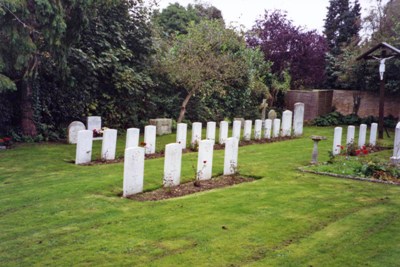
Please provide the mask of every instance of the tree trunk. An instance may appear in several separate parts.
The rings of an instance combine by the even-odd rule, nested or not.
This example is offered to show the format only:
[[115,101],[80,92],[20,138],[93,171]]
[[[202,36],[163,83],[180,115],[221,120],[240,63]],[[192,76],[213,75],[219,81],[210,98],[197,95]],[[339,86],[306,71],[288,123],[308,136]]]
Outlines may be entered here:
[[180,113],[178,118],[177,123],[181,123],[185,115],[186,109],[186,107],[191,97],[194,93],[194,91],[190,91],[184,100],[181,106],[181,108]]
[[32,102],[32,83],[28,81],[25,81],[21,82],[21,124],[22,132],[23,134],[29,136],[33,136],[32,137],[37,135],[37,130],[36,126],[34,122],[34,112]]

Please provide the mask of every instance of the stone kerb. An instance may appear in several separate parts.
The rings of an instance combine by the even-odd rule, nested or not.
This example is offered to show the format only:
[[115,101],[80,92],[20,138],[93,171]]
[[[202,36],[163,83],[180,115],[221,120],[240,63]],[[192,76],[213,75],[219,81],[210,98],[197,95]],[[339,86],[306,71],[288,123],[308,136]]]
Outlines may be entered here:
[[101,154],[101,158],[104,160],[114,160],[115,158],[116,150],[117,134],[117,130],[113,129],[108,129],[104,131],[103,136],[102,147]]
[[177,126],[176,143],[180,144],[182,149],[186,149],[187,137],[187,124],[185,123],[178,123]]
[[69,124],[67,131],[67,140],[69,144],[77,144],[77,142],[78,132],[82,130],[86,130],[86,128],[84,124],[82,122],[78,121],[73,121],[73,122]]
[[201,140],[199,144],[198,160],[197,167],[196,179],[199,180],[207,180],[211,179],[212,175],[213,153],[214,142],[210,140]]
[[207,140],[213,140],[215,143],[216,127],[216,122],[207,122],[206,137]]
[[225,143],[228,138],[229,123],[225,121],[221,121],[220,123],[219,136],[219,144],[225,144]]
[[264,125],[264,138],[266,139],[270,139],[271,137],[272,124],[272,120],[270,119],[266,119]]
[[164,187],[168,187],[180,185],[181,170],[182,152],[182,148],[180,144],[178,143],[172,143],[174,144],[169,144],[165,147],[164,170],[163,183]]
[[145,150],[145,154],[149,155],[150,154],[154,154],[156,150],[156,126],[150,125],[146,126],[145,127],[144,136]]
[[192,125],[192,129],[191,146],[192,148],[196,148],[199,144],[202,138],[202,123],[198,122],[194,122]]
[[239,142],[237,138],[231,137],[226,140],[225,148],[224,165],[224,170],[223,174],[226,175],[232,175],[236,173],[237,172],[238,158],[238,154]]
[[337,155],[340,154],[341,150],[342,131],[342,127],[335,127],[334,132],[334,139],[333,143],[332,152],[333,155]]
[[145,149],[141,147],[132,147],[125,150],[124,163],[124,168],[123,191],[123,197],[125,197],[139,193],[143,192],[144,176]]
[[154,119],[150,119],[149,122],[150,125],[156,126],[156,134],[160,136],[160,135],[171,134],[172,132],[172,119],[166,118],[158,118]]
[[90,130],[83,130],[78,132],[76,151],[75,164],[86,164],[91,162],[92,152],[93,136],[93,132]]
[[254,139],[256,140],[260,140],[262,135],[262,120],[255,120],[254,135]]
[[360,147],[364,146],[366,142],[367,126],[366,124],[361,124],[360,126],[359,133],[358,146]]
[[140,146],[139,145],[140,129],[138,128],[131,128],[127,129],[126,143],[126,147],[124,148],[136,147]]
[[282,127],[281,125],[282,131],[282,137],[291,136],[292,122],[292,117],[293,113],[291,111],[287,110],[283,112],[282,117]]
[[245,141],[249,141],[251,140],[252,126],[252,122],[251,120],[247,120],[245,121],[244,130],[243,138]]
[[355,136],[355,126],[348,126],[347,133],[346,145],[351,144],[355,143],[354,142]]
[[300,136],[303,134],[304,118],[304,110],[305,106],[304,103],[299,102],[294,104],[294,113],[293,126],[294,130],[293,132],[295,136]]
[[376,144],[377,134],[378,129],[378,125],[377,123],[373,123],[371,124],[370,135],[369,144],[373,146],[377,145]]
[[281,120],[279,119],[274,119],[273,122],[273,130],[272,130],[273,132],[272,137],[275,138],[279,137],[280,135],[280,128]]
[[241,130],[241,126],[242,122],[238,120],[235,120],[233,123],[232,133],[232,137],[234,137],[238,139],[239,140],[240,140]]

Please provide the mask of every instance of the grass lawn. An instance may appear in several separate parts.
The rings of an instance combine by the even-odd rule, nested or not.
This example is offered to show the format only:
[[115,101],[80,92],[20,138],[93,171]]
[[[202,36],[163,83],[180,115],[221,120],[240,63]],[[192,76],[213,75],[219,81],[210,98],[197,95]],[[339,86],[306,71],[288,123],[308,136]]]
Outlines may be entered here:
[[[152,202],[138,202],[117,197],[122,190],[123,163],[91,166],[76,166],[69,162],[75,158],[75,146],[63,144],[25,144],[14,149],[0,152],[0,266],[230,266],[400,266],[400,187],[341,179],[298,172],[297,168],[309,163],[313,146],[309,135],[325,135],[329,140],[320,142],[320,161],[328,160],[328,150],[332,149],[333,128],[306,127],[304,137],[288,141],[239,147],[239,169],[241,174],[263,177],[257,181],[174,199]],[[158,188],[162,185],[163,158],[145,161],[145,191]],[[183,154],[182,181],[192,180],[195,175],[191,165],[196,165],[197,153]],[[213,174],[221,173],[223,169],[223,151],[215,151]],[[174,140],[175,134],[158,138],[158,149],[163,148],[164,144]],[[125,140],[119,136],[117,155],[122,155]],[[94,158],[100,156],[100,142],[96,141],[94,148]]]

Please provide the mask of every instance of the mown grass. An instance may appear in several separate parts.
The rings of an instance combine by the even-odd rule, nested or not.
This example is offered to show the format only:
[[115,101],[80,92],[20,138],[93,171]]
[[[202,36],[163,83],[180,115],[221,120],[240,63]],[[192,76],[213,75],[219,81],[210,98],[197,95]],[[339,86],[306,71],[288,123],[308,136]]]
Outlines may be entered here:
[[[63,144],[24,144],[12,150],[0,152],[0,266],[248,266],[398,266],[400,249],[400,187],[339,179],[298,172],[297,167],[307,165],[311,159],[312,142],[308,136],[317,134],[327,136],[329,140],[320,142],[320,161],[326,161],[332,145],[333,128],[307,127],[303,138],[283,142],[241,147],[239,151],[239,169],[241,174],[263,177],[257,181],[174,199],[155,202],[138,202],[117,197],[122,190],[123,163],[91,166],[76,166],[69,162],[75,158],[75,146]],[[145,190],[161,187],[162,182],[163,158],[145,161]],[[183,181],[193,180],[197,153],[190,153],[183,156],[182,173]],[[215,151],[213,174],[221,173],[223,166],[223,151]],[[158,138],[158,148],[175,139],[174,134]],[[118,155],[122,155],[125,139],[118,138]],[[94,157],[100,154],[100,142],[95,142]]]

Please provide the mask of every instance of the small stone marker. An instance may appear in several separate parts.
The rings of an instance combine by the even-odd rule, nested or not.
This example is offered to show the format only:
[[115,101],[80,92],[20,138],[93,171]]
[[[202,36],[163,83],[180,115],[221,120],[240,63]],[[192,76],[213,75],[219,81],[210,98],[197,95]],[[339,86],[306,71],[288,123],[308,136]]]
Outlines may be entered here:
[[126,143],[126,147],[124,148],[137,147],[139,146],[139,144],[140,128],[130,128],[127,130]]
[[82,130],[86,130],[86,128],[84,124],[82,122],[78,121],[73,121],[73,122],[69,124],[67,132],[67,139],[69,144],[77,144],[77,140],[78,132]]
[[90,163],[91,161],[92,152],[93,136],[93,132],[90,130],[83,130],[78,132],[78,134],[76,152],[75,164],[83,164]]
[[164,187],[167,187],[176,186],[180,184],[181,169],[182,153],[182,148],[180,144],[178,143],[174,143],[172,144],[168,144],[165,148],[164,171],[163,183]]
[[354,144],[355,134],[355,126],[348,126],[347,133],[346,145],[353,144]]
[[312,155],[312,159],[311,163],[313,164],[317,164],[318,162],[318,142],[322,140],[326,140],[326,137],[322,136],[311,136],[311,138],[314,142],[314,145]]
[[333,155],[337,155],[340,154],[341,150],[342,131],[342,127],[335,127],[334,132],[334,138],[332,151]]
[[267,119],[266,121],[265,119],[264,128],[264,138],[266,139],[270,139],[271,137],[272,124],[272,120],[271,119]]
[[274,119],[273,122],[273,133],[272,137],[275,138],[279,137],[280,135],[280,128],[281,120],[279,119]]
[[150,154],[154,154],[156,150],[156,126],[150,125],[146,126],[145,127],[144,134],[145,152],[146,155]]
[[245,141],[249,141],[251,140],[252,126],[252,121],[250,120],[246,120],[245,122],[244,129],[244,133],[243,138]]
[[202,123],[198,122],[194,122],[192,125],[192,130],[191,147],[193,148],[198,147],[200,142],[202,138]]
[[227,140],[228,136],[229,123],[225,121],[221,121],[220,123],[219,136],[219,144],[225,144],[226,140]]
[[154,119],[150,119],[148,124],[156,126],[156,134],[160,136],[160,135],[171,134],[172,132],[172,119],[164,118],[158,118]]
[[231,137],[226,140],[225,147],[224,166],[224,170],[223,174],[226,175],[232,175],[236,173],[237,172],[238,156],[238,148],[239,142],[237,138]]
[[199,144],[198,160],[197,169],[197,174],[196,176],[197,180],[207,180],[211,179],[212,175],[213,152],[214,142],[210,140],[201,140]]
[[255,140],[259,140],[261,139],[262,129],[262,122],[264,121],[260,120],[255,120],[254,134],[254,138]]
[[211,140],[213,140],[215,142],[216,126],[216,122],[207,122],[206,137],[206,139]]
[[378,125],[377,123],[373,123],[371,124],[370,135],[369,144],[373,146],[376,146],[377,133],[378,129]]
[[186,149],[187,137],[187,124],[185,123],[178,123],[177,126],[176,142],[180,144],[182,149]]
[[89,130],[93,131],[94,129],[97,130],[101,130],[102,128],[102,121],[100,116],[90,116],[88,117],[87,118],[87,130]]
[[104,131],[103,136],[102,147],[101,154],[101,158],[104,160],[114,160],[115,158],[116,150],[117,134],[117,130],[115,129],[108,129]]
[[241,130],[241,121],[237,120],[236,119],[233,123],[232,133],[232,137],[234,137],[238,139],[239,140],[240,140]]
[[292,122],[292,117],[293,113],[291,111],[287,110],[283,112],[282,117],[282,137],[291,136]]
[[123,192],[123,197],[126,197],[135,194],[143,192],[144,176],[145,149],[142,147],[132,147],[125,149],[124,164],[124,169]]
[[395,130],[394,147],[393,152],[393,156],[389,159],[391,159],[391,163],[396,165],[400,164],[400,121],[396,126]]
[[294,132],[294,136],[300,136],[303,134],[304,116],[304,110],[305,106],[304,103],[299,102],[294,104],[294,117],[293,124]]
[[366,142],[367,126],[366,124],[361,124],[360,127],[359,133],[358,146],[360,147],[364,146]]
[[268,113],[268,119],[271,119],[272,121],[277,118],[277,114],[276,114],[275,110],[271,109]]
[[261,104],[260,103],[261,116],[261,120],[264,121],[265,121],[266,117],[266,110],[268,106],[266,98],[265,100],[264,98]]

